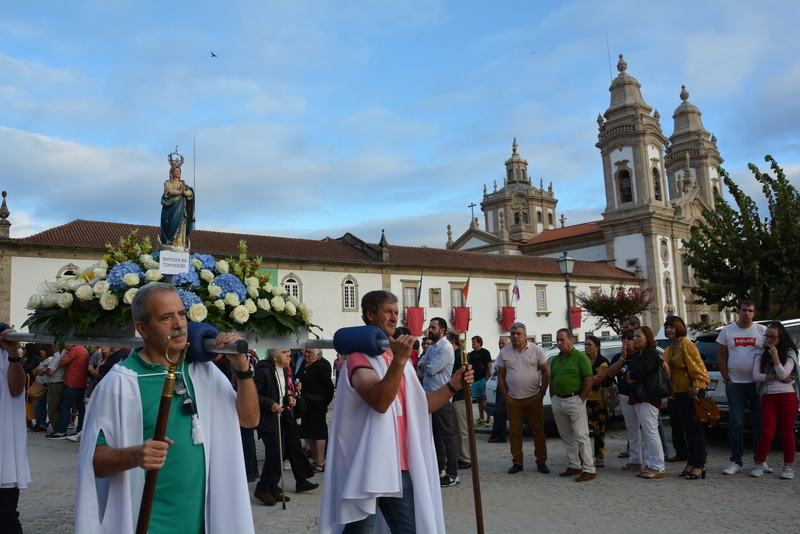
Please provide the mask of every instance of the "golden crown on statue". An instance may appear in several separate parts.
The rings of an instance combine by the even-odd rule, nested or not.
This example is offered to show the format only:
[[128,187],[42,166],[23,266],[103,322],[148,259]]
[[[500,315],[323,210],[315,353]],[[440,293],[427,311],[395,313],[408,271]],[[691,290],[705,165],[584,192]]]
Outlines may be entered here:
[[176,144],[176,150],[168,155],[168,160],[172,169],[181,167],[185,160],[184,156],[178,153],[178,147]]

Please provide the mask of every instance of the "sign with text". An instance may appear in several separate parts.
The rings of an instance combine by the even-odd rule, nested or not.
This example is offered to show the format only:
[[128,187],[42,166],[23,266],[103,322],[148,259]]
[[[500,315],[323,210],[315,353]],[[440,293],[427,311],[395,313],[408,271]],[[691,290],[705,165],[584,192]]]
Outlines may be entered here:
[[188,272],[190,264],[190,255],[187,253],[180,253],[176,252],[162,251],[159,258],[160,264],[160,270],[163,275],[173,275],[181,273]]

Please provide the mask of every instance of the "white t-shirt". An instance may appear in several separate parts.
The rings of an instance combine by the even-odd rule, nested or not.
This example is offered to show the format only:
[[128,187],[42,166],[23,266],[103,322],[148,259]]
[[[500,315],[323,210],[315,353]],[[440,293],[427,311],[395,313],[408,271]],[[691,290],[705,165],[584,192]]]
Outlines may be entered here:
[[753,370],[755,358],[763,351],[766,326],[759,324],[754,324],[745,330],[740,327],[735,323],[723,327],[717,339],[718,344],[727,346],[728,352],[727,363],[730,379],[735,383],[754,383]]

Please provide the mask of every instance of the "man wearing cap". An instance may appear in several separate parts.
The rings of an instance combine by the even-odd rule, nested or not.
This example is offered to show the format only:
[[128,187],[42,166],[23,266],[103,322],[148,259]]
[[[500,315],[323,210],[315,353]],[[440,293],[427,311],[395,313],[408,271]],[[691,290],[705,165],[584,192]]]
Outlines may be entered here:
[[[169,359],[176,362],[187,343],[187,323],[186,312],[174,285],[151,282],[139,289],[132,302],[131,309],[136,329],[144,340],[144,347],[134,350],[128,358],[112,368],[94,390],[89,408],[79,455],[75,533],[101,532],[132,533],[136,525],[145,477],[145,470],[159,470],[148,533],[194,532],[217,533],[254,531],[250,501],[240,436],[239,426],[250,428],[257,426],[259,420],[258,401],[252,372],[245,354],[226,355],[238,380],[238,392],[234,392],[229,381],[211,362],[185,362],[178,365],[165,441],[147,439],[153,434]],[[214,341],[218,349],[238,337],[224,332]]]

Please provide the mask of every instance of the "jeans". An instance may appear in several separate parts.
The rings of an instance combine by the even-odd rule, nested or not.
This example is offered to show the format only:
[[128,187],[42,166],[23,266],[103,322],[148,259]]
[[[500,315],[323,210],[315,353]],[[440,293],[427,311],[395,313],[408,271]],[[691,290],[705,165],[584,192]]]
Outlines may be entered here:
[[760,399],[754,382],[749,383],[734,383],[726,387],[726,392],[729,404],[729,441],[731,453],[730,461],[743,466],[742,457],[744,453],[744,447],[743,428],[746,408],[748,409],[752,419],[753,446],[754,454],[761,435],[761,418]]
[[[402,471],[403,496],[399,498],[391,497],[377,497],[377,505],[387,523],[392,534],[402,534],[416,532],[413,485],[409,471]],[[376,514],[371,514],[362,520],[345,525],[343,534],[364,534],[373,532],[376,518]]]
[[553,394],[552,399],[552,411],[568,460],[568,467],[572,469],[580,469],[584,472],[595,473],[592,445],[589,435],[588,419],[585,402],[581,400],[578,395],[564,399]]
[[83,424],[86,406],[84,400],[85,388],[75,388],[67,386],[64,391],[61,406],[61,411],[60,424],[58,428],[58,433],[66,433],[70,418],[72,404],[75,403],[77,408],[79,420],[76,428],[76,432],[80,432]]
[[493,415],[494,420],[493,423],[492,432],[490,437],[498,440],[505,441],[507,437],[507,406],[505,400],[499,390],[496,390],[495,397],[495,407]]
[[543,392],[540,392],[530,397],[518,400],[510,397],[506,400],[508,409],[508,416],[510,424],[510,447],[513,464],[523,465],[522,430],[524,415],[527,414],[534,441],[536,464],[544,464],[547,459],[547,452],[546,439],[544,431]]
[[34,411],[36,419],[36,423],[39,425],[47,425],[47,396],[41,399],[34,402]]
[[762,396],[762,433],[756,451],[756,461],[762,463],[766,461],[772,441],[776,433],[776,428],[779,428],[782,439],[784,464],[791,464],[795,461],[796,447],[794,436],[794,424],[798,408],[798,400],[794,392],[788,393],[766,394]]
[[665,470],[665,463],[663,446],[658,431],[658,421],[660,418],[660,410],[648,402],[640,402],[633,406],[638,418],[641,427],[644,444],[644,463],[647,468],[655,469],[660,472]]
[[446,402],[443,406],[431,414],[433,438],[436,450],[439,472],[444,470],[448,476],[457,477],[457,456],[454,436],[452,426],[452,407],[450,402]]
[[685,436],[687,449],[686,455],[688,460],[687,464],[695,468],[704,468],[707,454],[704,427],[702,423],[698,423],[693,421],[694,409],[694,400],[689,397],[688,393],[685,392],[681,393],[675,393],[675,398],[674,403],[678,424],[683,431]]
[[641,447],[641,438],[639,417],[633,405],[629,405],[629,396],[621,394],[619,394],[620,400],[620,408],[623,415],[627,431],[629,456],[628,463],[633,464],[642,464]]

